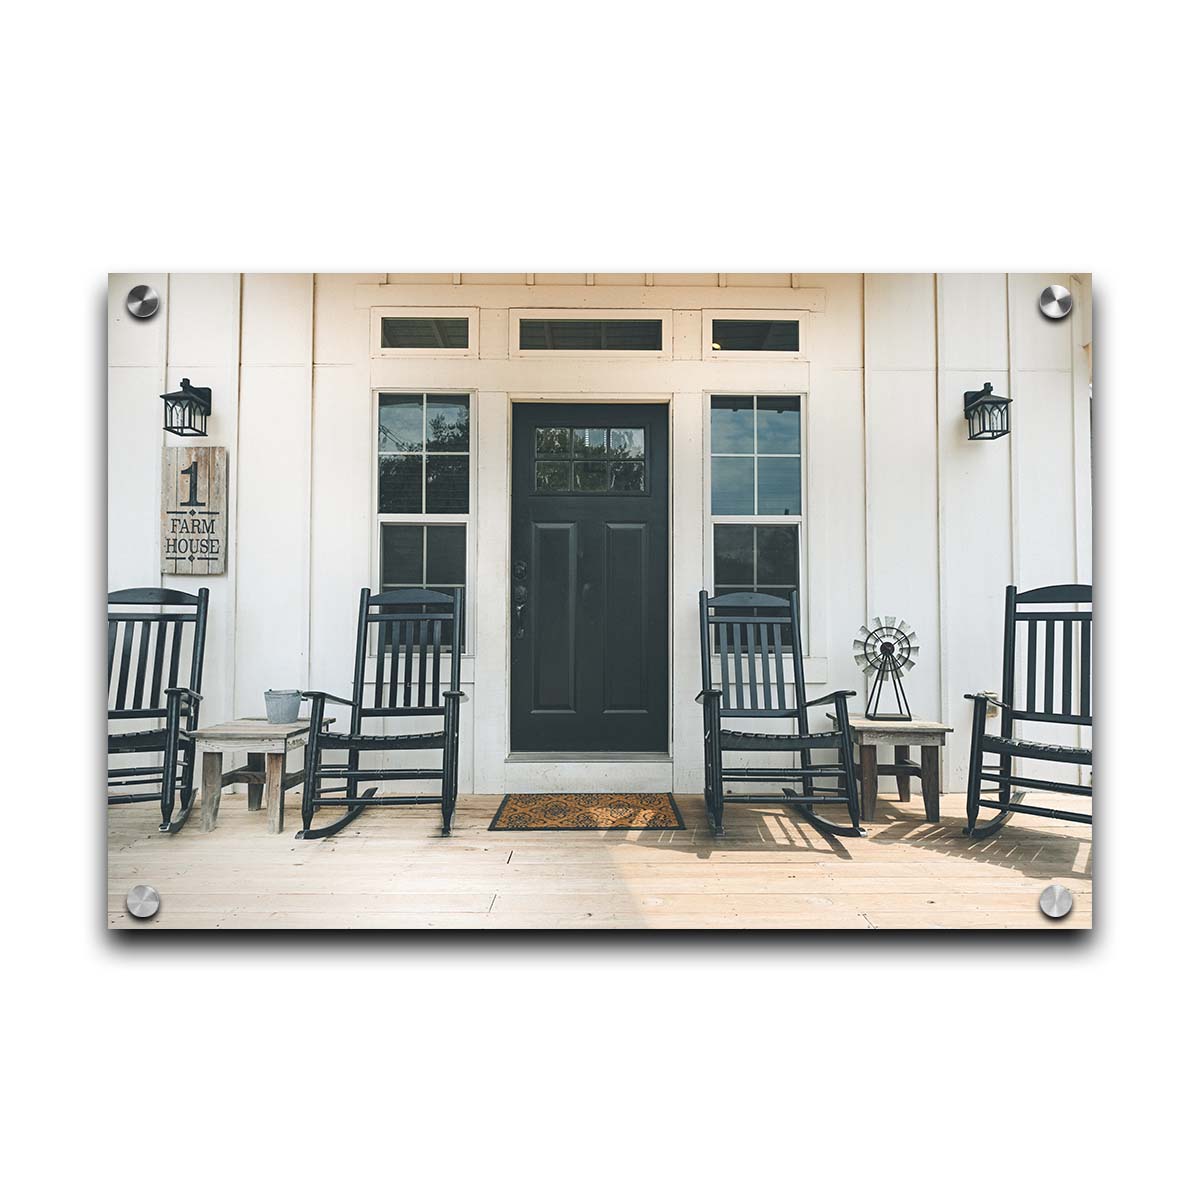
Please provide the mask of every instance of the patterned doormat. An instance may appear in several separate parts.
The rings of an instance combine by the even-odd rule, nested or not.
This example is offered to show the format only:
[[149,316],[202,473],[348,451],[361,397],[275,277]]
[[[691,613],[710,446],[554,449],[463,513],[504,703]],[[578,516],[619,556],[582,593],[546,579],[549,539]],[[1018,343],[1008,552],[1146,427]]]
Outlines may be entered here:
[[672,795],[668,793],[564,794],[507,794],[488,828],[495,831],[580,831],[603,830],[681,830],[685,827]]

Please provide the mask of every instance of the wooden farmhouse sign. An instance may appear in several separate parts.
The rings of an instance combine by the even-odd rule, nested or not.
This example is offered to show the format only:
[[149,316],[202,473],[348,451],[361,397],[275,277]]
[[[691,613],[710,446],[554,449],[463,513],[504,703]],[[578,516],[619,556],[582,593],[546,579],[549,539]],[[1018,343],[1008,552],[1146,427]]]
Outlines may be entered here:
[[164,448],[160,543],[162,573],[176,575],[217,575],[225,572],[228,517],[227,448],[205,445],[196,447],[176,446]]

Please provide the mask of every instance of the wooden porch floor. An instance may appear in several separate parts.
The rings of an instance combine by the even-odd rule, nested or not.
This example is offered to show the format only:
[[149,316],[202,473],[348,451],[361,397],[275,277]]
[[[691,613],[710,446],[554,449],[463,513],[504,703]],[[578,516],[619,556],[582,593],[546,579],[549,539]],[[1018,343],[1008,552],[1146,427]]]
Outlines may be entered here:
[[[804,929],[1091,928],[1091,827],[1017,816],[993,838],[973,843],[963,837],[964,797],[943,795],[941,824],[926,824],[917,798],[905,805],[882,795],[867,839],[828,840],[782,805],[727,806],[727,838],[717,842],[708,832],[700,796],[676,796],[686,831],[493,833],[486,830],[501,797],[460,797],[453,837],[438,837],[436,808],[368,810],[354,825],[328,841],[298,842],[299,794],[288,794],[284,834],[267,833],[266,810],[248,813],[244,794],[225,793],[216,830],[202,834],[198,811],[175,837],[159,833],[153,804],[109,808],[108,924],[111,928],[272,929],[282,928],[507,929],[511,928],[686,929],[800,928]],[[137,921],[125,912],[126,891],[136,883],[151,883],[163,897],[159,915],[148,921]],[[1073,891],[1074,909],[1064,920],[1050,922],[1037,907],[1041,889],[1057,881]]]

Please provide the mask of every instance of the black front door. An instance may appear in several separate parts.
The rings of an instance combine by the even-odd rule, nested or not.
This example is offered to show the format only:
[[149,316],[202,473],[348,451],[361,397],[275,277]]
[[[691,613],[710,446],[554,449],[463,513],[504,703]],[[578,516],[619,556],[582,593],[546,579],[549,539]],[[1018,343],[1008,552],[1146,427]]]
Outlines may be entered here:
[[657,404],[515,404],[514,408],[511,594],[512,751],[665,751],[667,747],[668,643],[668,408]]

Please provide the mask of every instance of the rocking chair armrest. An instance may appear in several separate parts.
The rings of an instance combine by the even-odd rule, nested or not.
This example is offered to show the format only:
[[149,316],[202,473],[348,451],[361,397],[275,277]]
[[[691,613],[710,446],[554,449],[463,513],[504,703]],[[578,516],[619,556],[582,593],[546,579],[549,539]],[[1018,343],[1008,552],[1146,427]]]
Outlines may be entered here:
[[812,700],[804,701],[804,707],[811,707],[832,701],[836,702],[840,698],[848,698],[856,695],[855,690],[840,689]]
[[185,696],[198,703],[203,699],[202,695],[195,691],[189,688],[180,686],[164,688],[164,693],[167,697],[171,697],[175,695]]
[[355,702],[351,700],[323,691],[315,690],[301,692],[303,698],[311,700],[316,698],[320,698],[326,701],[330,701],[351,707],[355,707]]
[[461,690],[449,690],[444,693],[444,698],[454,698],[462,702],[468,702],[469,698],[465,692],[466,691]]
[[701,704],[705,703],[708,698],[716,696],[718,697],[722,695],[721,689],[715,688],[707,688],[701,690],[694,698],[695,702]]
[[984,693],[971,693],[969,694],[964,694],[964,698],[977,703],[982,701],[1000,708],[1011,709],[1011,705],[1007,704],[997,696]]

